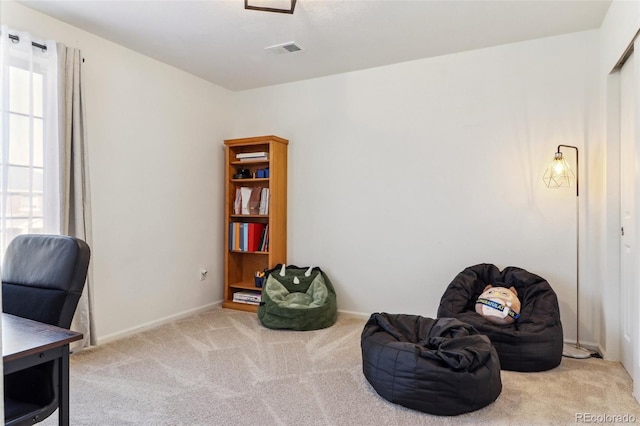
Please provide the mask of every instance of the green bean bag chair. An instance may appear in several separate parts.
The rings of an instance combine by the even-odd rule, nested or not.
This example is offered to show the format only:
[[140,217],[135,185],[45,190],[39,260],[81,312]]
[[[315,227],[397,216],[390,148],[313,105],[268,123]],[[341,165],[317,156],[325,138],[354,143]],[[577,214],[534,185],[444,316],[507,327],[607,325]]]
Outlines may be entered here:
[[262,300],[258,310],[258,318],[265,327],[273,329],[287,329],[303,331],[320,329],[328,327],[334,324],[337,318],[337,302],[335,290],[327,275],[318,267],[303,268],[295,266],[286,266],[280,264],[265,273],[265,279],[262,289]]

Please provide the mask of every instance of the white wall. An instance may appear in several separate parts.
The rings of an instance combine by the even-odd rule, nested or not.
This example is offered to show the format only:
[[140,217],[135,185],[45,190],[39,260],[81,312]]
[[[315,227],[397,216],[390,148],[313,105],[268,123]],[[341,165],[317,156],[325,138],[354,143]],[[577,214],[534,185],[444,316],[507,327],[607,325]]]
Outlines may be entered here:
[[[559,296],[566,339],[575,337],[575,192],[571,190],[548,190],[541,178],[559,143],[579,146],[586,157],[589,151],[588,134],[598,126],[597,53],[598,31],[590,31],[406,63],[237,93],[233,137],[272,133],[290,139],[289,185],[288,263],[322,266],[336,285],[340,310],[367,313],[382,311],[435,316],[442,292],[457,273],[467,266],[485,262],[501,267],[518,266],[547,278]],[[587,295],[597,282],[585,273],[581,283]],[[596,329],[581,330],[581,341],[592,343]],[[589,316],[593,300],[588,300],[580,315]],[[583,234],[590,234],[585,224]]]
[[[230,92],[203,80],[14,3],[2,1],[1,22],[12,28],[29,31],[35,36],[55,40],[80,48],[85,59],[84,74],[93,212],[93,234],[92,257],[97,341],[105,341],[149,325],[202,308],[222,299],[222,269],[223,191],[221,180],[224,161],[221,141],[229,135],[228,125]],[[199,281],[199,267],[206,267],[211,274],[205,282]]]
[[[583,288],[581,341],[589,343],[601,338],[599,315],[603,309],[597,289],[604,275],[598,245],[602,236],[597,207],[602,195],[596,174],[602,173],[600,126],[598,71],[598,30],[492,48],[244,92],[233,93],[11,2],[1,2],[1,20],[10,26],[81,48],[86,59],[85,70],[93,200],[96,325],[100,342],[218,302],[222,296],[222,139],[272,133],[290,139],[288,262],[323,266],[337,287],[340,310],[366,314],[376,311],[412,313],[435,317],[441,293],[454,276],[466,266],[484,262],[523,267],[548,279],[559,295],[566,339],[575,337],[575,198],[571,190],[547,190],[540,179],[558,144],[578,145],[581,149],[585,192],[593,185],[597,195],[582,197],[582,284]],[[200,265],[209,268],[211,276],[204,284],[197,280]]]

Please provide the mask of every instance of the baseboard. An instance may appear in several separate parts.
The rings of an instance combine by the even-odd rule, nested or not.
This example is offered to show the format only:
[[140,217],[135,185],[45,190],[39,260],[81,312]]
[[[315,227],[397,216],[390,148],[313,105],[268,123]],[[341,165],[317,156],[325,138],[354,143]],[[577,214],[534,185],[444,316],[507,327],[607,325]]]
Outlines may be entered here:
[[620,361],[616,359],[611,359],[609,358],[607,353],[601,345],[599,345],[598,344],[597,349],[602,358],[609,361]]
[[356,312],[352,311],[338,310],[338,314],[344,316],[350,317],[354,317],[360,319],[367,319],[372,315],[369,313],[364,313]]
[[103,336],[96,339],[96,345],[100,345],[124,338],[148,330],[155,328],[164,324],[168,323],[194,315],[222,305],[222,300],[186,311],[156,320],[134,327],[121,331]]

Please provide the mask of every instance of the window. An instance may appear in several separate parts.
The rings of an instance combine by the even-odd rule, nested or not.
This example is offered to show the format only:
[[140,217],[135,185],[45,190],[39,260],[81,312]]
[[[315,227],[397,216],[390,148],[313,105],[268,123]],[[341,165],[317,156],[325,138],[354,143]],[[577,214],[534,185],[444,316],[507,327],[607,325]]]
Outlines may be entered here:
[[5,39],[7,32],[4,26],[2,33],[3,43],[1,81],[0,90],[2,94],[0,129],[2,140],[0,155],[0,255],[15,236],[28,233],[59,233],[59,205],[57,111],[55,89],[55,77],[56,67],[55,52],[47,52],[31,45],[31,40],[20,37],[19,43]]

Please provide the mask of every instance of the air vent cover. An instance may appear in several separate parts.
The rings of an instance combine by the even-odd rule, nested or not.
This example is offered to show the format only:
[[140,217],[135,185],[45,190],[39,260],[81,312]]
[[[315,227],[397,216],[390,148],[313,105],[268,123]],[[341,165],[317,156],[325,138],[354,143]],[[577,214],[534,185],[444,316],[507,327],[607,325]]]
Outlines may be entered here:
[[270,46],[265,48],[265,50],[277,54],[291,53],[301,51],[303,47],[301,47],[294,42],[293,41],[280,44]]

